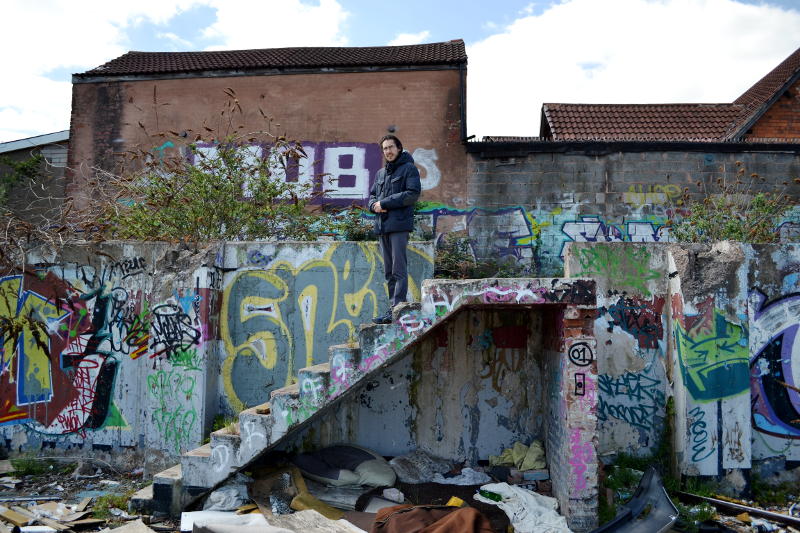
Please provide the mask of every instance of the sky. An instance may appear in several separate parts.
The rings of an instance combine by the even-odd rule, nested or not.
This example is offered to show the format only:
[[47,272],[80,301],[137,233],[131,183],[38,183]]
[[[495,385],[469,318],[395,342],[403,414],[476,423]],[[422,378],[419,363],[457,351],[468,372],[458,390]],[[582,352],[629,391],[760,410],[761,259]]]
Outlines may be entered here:
[[478,0],[114,0],[5,0],[0,25],[0,69],[4,74],[0,89],[0,143],[70,128],[71,73],[87,71],[129,51],[185,51],[303,46],[378,46],[446,41],[459,38],[465,40],[468,57],[468,134],[478,135],[538,136],[542,102],[600,103],[633,103],[730,102],[800,46],[800,0]]

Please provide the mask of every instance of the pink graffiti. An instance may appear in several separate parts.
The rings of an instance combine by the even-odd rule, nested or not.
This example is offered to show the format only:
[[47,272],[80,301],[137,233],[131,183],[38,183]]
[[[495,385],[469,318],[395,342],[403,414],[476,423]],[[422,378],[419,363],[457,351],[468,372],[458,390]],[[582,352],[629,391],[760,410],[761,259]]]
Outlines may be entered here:
[[591,442],[582,442],[581,431],[579,428],[574,428],[572,432],[570,441],[571,445],[572,456],[568,461],[572,468],[573,473],[575,477],[574,491],[582,491],[586,489],[587,485],[584,475],[593,457],[593,446]]
[[517,303],[543,303],[547,300],[542,296],[547,292],[547,288],[541,287],[534,288],[526,287],[521,289],[514,287],[495,287],[491,286],[484,289],[483,297],[484,303],[505,303],[513,301]]
[[596,376],[588,373],[584,375],[584,388],[583,395],[577,395],[577,403],[581,410],[585,412],[595,413],[597,404],[597,389]]

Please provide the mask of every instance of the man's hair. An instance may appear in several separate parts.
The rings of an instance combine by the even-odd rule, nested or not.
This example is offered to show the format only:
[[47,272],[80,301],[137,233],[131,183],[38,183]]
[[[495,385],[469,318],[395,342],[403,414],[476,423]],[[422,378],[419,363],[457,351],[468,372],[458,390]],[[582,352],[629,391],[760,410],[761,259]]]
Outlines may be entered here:
[[383,141],[384,142],[388,140],[392,140],[395,144],[400,152],[404,151],[403,150],[402,142],[396,136],[391,134],[387,134],[382,137],[379,143],[382,148]]

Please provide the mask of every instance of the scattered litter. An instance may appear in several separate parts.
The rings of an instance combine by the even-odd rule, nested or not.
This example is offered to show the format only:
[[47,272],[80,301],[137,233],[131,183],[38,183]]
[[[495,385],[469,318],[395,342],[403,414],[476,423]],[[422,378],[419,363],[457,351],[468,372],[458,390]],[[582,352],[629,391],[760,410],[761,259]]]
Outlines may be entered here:
[[[214,511],[197,511],[193,512],[184,512],[181,514],[180,531],[184,532],[193,531],[220,531],[215,526],[232,526],[237,527],[236,531],[242,531],[237,528],[254,527],[264,528],[269,526],[263,514],[252,514],[238,515],[232,512]],[[283,529],[273,532],[276,533],[285,533]]]
[[372,496],[368,502],[363,511],[369,513],[376,513],[382,509],[389,507],[397,506],[397,502],[380,497]]
[[0,486],[13,489],[23,480],[13,477],[5,476],[0,479]]
[[744,523],[749,524],[752,520],[750,516],[747,512],[745,512],[735,516],[735,518],[740,521]]
[[775,531],[779,529],[778,526],[773,523],[767,521],[762,519],[754,518],[751,521],[751,526],[755,528],[758,532],[765,531],[763,532]]
[[360,496],[367,491],[361,487],[330,487],[308,480],[306,485],[310,494],[322,502],[337,508],[350,511],[355,510],[356,504]]
[[478,501],[497,506],[505,512],[517,533],[532,533],[541,531],[545,528],[550,533],[570,533],[565,517],[559,515],[556,511],[558,504],[556,499],[538,494],[534,492],[504,483],[494,483],[481,486],[480,490],[500,495],[501,501],[495,501],[477,493],[472,497]]
[[114,516],[121,519],[126,520],[131,520],[138,519],[140,515],[130,515],[124,510],[117,508],[113,507],[109,509],[109,513]]
[[203,510],[212,511],[226,511],[235,510],[242,505],[250,500],[248,493],[248,483],[251,481],[249,477],[239,473],[225,485],[211,493],[208,497],[204,505]]
[[466,485],[477,485],[487,483],[491,481],[491,477],[487,474],[483,472],[479,472],[469,467],[467,467],[462,469],[459,475],[451,477],[445,477],[439,473],[435,474],[433,478],[433,482],[441,484]]
[[112,529],[106,528],[98,533],[103,533],[111,531],[118,533],[151,533],[154,531],[150,528],[140,520],[136,520],[136,521],[128,523],[120,527]]
[[116,486],[120,485],[120,482],[115,480],[110,480],[104,479],[99,481],[100,486],[101,485],[112,486]]
[[91,498],[95,498],[107,495],[113,492],[106,490],[86,490],[79,492],[75,497],[79,499]]
[[20,532],[25,533],[55,533],[57,530],[51,527],[43,525],[33,525],[31,526],[25,526],[20,528]]
[[460,533],[478,533],[492,531],[491,522],[474,507],[463,507],[431,506],[421,505],[419,506],[398,506],[385,509],[377,514],[371,532],[376,533],[404,531],[456,531]]
[[452,463],[448,460],[433,456],[428,454],[422,450],[418,449],[403,456],[399,456],[390,460],[389,463],[395,472],[400,481],[411,484],[419,484],[433,481],[434,475],[438,473],[442,474],[448,472],[452,467]]
[[535,440],[528,447],[520,442],[516,442],[512,447],[504,450],[500,455],[496,456],[490,455],[489,459],[490,465],[509,466],[515,467],[519,470],[540,470],[546,468],[545,455],[544,448],[541,441]]
[[337,520],[331,520],[313,510],[305,510],[289,515],[268,518],[268,522],[272,525],[284,528],[276,531],[294,531],[306,533],[366,533],[348,521],[343,519]]
[[298,454],[291,460],[302,472],[305,477],[330,485],[339,486],[363,485],[375,487],[393,486],[397,478],[394,471],[383,457],[368,449],[350,445],[337,445],[328,447],[309,453]]
[[398,503],[404,503],[405,497],[403,493],[399,489],[395,488],[387,488],[382,491],[382,496],[386,499]]

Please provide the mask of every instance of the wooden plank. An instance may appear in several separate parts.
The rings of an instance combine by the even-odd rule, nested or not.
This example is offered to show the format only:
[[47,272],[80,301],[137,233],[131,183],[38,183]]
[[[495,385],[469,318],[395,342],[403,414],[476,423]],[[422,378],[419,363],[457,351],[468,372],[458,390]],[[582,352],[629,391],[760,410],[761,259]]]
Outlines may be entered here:
[[70,527],[52,519],[42,517],[37,519],[41,524],[52,528],[58,531],[64,531],[70,529]]
[[3,522],[0,522],[0,533],[11,533],[11,529]]
[[83,498],[78,504],[75,509],[76,512],[81,512],[85,511],[89,504],[92,502],[93,498],[89,497],[85,498]]
[[6,508],[0,508],[0,518],[15,525],[20,527],[28,525],[30,519],[24,515],[14,510]]

